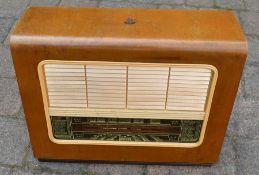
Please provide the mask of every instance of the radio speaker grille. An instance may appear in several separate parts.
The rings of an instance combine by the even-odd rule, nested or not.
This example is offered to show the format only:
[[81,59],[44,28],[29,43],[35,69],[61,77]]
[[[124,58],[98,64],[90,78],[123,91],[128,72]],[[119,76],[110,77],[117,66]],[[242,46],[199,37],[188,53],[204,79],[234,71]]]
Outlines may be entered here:
[[47,91],[50,107],[106,108],[127,109],[158,109],[196,111],[204,111],[206,101],[210,82],[212,74],[211,70],[207,68],[200,68],[169,66],[154,66],[153,64],[144,66],[118,65],[98,65],[52,64],[46,64],[44,67],[47,87]]

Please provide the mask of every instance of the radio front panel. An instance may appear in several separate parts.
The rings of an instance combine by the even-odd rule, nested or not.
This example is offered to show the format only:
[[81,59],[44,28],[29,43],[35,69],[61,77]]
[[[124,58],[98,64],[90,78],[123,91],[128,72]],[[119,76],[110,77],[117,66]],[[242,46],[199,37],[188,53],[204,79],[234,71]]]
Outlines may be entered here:
[[38,69],[43,97],[49,136],[52,141],[59,144],[113,144],[120,145],[186,147],[195,147],[202,143],[210,110],[211,103],[217,78],[217,69],[211,65],[199,64],[172,64],[120,62],[62,61],[52,60],[54,61],[43,61],[38,65]]

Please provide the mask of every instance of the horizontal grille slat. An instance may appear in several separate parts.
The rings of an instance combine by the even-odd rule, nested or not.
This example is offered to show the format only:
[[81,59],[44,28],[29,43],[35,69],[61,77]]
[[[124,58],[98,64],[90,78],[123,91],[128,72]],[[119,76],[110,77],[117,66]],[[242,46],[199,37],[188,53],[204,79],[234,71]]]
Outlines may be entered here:
[[124,98],[125,96],[125,92],[121,93],[116,93],[116,95],[115,95],[112,93],[101,93],[103,94],[99,93],[89,93],[88,96],[91,97],[101,97],[106,98],[104,97],[117,98]]
[[79,89],[81,88],[66,88],[60,89],[63,87],[60,88],[48,88],[48,92],[63,92],[67,93],[68,92],[75,93],[76,94],[80,92],[80,93],[84,93],[82,92],[86,93],[86,89],[84,88]]
[[178,83],[180,84],[176,83],[169,83],[169,87],[171,84],[171,86],[176,87],[186,87],[190,89],[207,89],[208,87],[208,85],[200,84],[186,84],[180,83],[182,84]]
[[206,98],[206,96],[198,96],[184,95],[186,94],[180,95],[174,95],[168,94],[168,99],[200,99],[205,100]]
[[182,66],[184,67],[171,67],[171,71],[182,72],[200,72],[211,73],[211,69],[207,68],[191,67],[190,66],[188,67]]
[[125,94],[126,92],[126,90],[124,89],[115,89],[109,88],[111,89],[104,89],[106,90],[102,89],[89,89],[88,87],[88,91],[92,93],[90,94],[91,93],[87,94],[90,96],[92,94],[96,94],[96,93],[100,95],[103,94]]
[[169,91],[174,92],[190,92],[205,93],[206,94],[208,89],[201,89],[197,88],[199,89],[195,88],[181,87],[170,87]]
[[87,77],[94,78],[108,78],[106,79],[111,78],[125,78],[123,75],[119,74],[111,74],[105,73],[103,74],[87,74]]
[[201,81],[203,80],[177,80],[173,79],[169,82],[175,84],[183,84],[198,85],[209,85],[209,81],[205,80]]
[[144,87],[142,88],[146,87],[148,89],[150,87],[158,87],[162,88],[160,90],[166,89],[167,82],[166,81],[164,82],[157,82],[159,83],[155,82],[154,83],[152,82],[132,82],[129,78],[130,86],[133,87]]
[[[99,99],[99,100],[95,98],[93,101],[92,99],[90,103],[89,101],[89,106],[94,105],[102,105],[106,106],[104,105],[109,105],[113,104],[120,105],[125,107],[125,100],[121,99],[114,100],[114,98],[112,101],[112,98],[106,98],[108,99],[102,98],[104,99]],[[107,104],[106,100],[109,100],[109,104]]]
[[142,98],[128,98],[128,102],[136,102],[134,103],[139,102],[159,102],[159,101],[164,103],[164,99],[166,98],[162,98],[166,96],[156,96],[158,97],[154,97]]
[[70,68],[62,69],[50,68],[46,68],[45,71],[49,73],[57,73],[55,72],[62,73],[83,73],[84,75],[84,69],[80,68],[75,69],[73,68],[72,68],[68,69]]
[[114,90],[115,91],[120,90],[124,90],[124,91],[126,94],[125,89],[125,85],[124,87],[122,86],[109,86],[95,85],[92,85],[88,86],[89,93],[90,92],[92,91],[90,90],[104,90],[102,91],[110,90]]
[[130,79],[134,79],[132,80],[137,79],[145,79],[158,80],[162,79],[166,80],[169,78],[164,75],[156,74],[157,75],[153,74],[148,74],[148,73],[146,74],[129,74],[128,77]]
[[126,81],[125,77],[120,77],[122,78],[118,77],[112,78],[111,77],[107,78],[99,77],[92,77],[88,76],[87,79],[88,81],[93,82],[126,82]]
[[45,70],[49,68],[53,68],[58,69],[56,68],[61,68],[74,69],[72,68],[84,69],[84,66],[79,64],[70,64],[72,63],[66,64],[55,64],[51,63],[53,64],[46,64],[44,65],[45,69]]
[[102,74],[100,75],[105,74],[121,74],[125,73],[125,68],[118,69],[114,68],[116,69],[106,69],[108,68],[104,69],[97,69],[99,68],[92,69],[88,68],[88,67],[87,65],[86,71],[88,75],[93,75],[91,74],[96,75]]
[[120,81],[114,82],[116,81],[109,81],[111,82],[107,81],[101,81],[97,82],[99,81],[93,81],[89,80],[87,81],[89,86],[118,86],[118,84],[124,84],[127,82],[125,81]]
[[163,98],[165,98],[166,92],[167,91],[155,90],[149,90],[151,89],[144,90],[138,91],[140,90],[132,90],[131,88],[131,91],[135,93],[133,94],[137,96],[135,97],[139,97],[141,95],[145,95],[143,96],[153,94],[154,95],[158,95],[162,97]]
[[79,99],[56,99],[58,100],[54,99],[53,100],[51,99],[50,98],[50,103],[57,104],[57,103],[61,104],[65,103],[68,104],[66,103],[70,104],[68,103],[75,104],[86,104],[86,100],[84,99],[85,100]]
[[76,81],[80,80],[81,81],[85,81],[85,77],[84,76],[72,77],[74,76],[69,77],[61,76],[47,76],[46,79],[48,81]]
[[68,96],[70,95],[61,95],[63,96],[59,95],[53,95],[49,96],[49,99],[52,100],[63,100],[61,99],[68,100],[80,100],[78,99],[82,100],[80,99],[85,100],[86,99],[85,94],[83,95],[78,96],[80,95],[74,95],[76,96],[72,95]]
[[55,77],[59,76],[72,77],[85,77],[85,75],[81,73],[46,73],[44,74],[48,77],[53,77],[51,76]]
[[179,99],[173,98],[175,99],[168,99],[167,103],[177,103],[186,104],[184,103],[193,104],[197,104],[195,103],[200,104],[204,104],[205,103],[203,99],[202,100],[198,99]]
[[67,107],[78,108],[87,107],[86,104],[80,104],[66,103],[53,103],[49,105],[52,107]]
[[[171,75],[176,76],[180,76],[189,77],[187,76],[196,77],[210,77],[210,72],[197,72],[193,71],[192,73],[191,71],[181,72],[176,70],[174,71],[175,70],[171,70],[175,73]],[[188,69],[187,67],[186,69]]]
[[154,86],[156,87],[152,86],[146,87],[147,86],[142,87],[144,86],[128,86],[128,91],[133,91],[131,92],[137,91],[141,92],[142,91],[158,91],[162,92],[160,91],[166,92],[166,88],[168,87],[164,86],[162,87],[158,86]]
[[48,88],[51,89],[51,88],[56,89],[62,88],[65,89],[71,89],[75,88],[80,89],[85,89],[85,85],[81,84],[48,84]]
[[125,107],[125,105],[113,104],[106,103],[104,104],[93,104],[89,105],[89,108],[108,108],[121,109]]
[[130,71],[132,72],[128,75],[130,75],[129,77],[130,79],[132,75],[133,77],[136,76],[142,76],[151,75],[151,76],[153,75],[158,77],[160,76],[167,75],[168,73],[168,71],[152,71],[138,70],[137,72],[135,69],[133,73],[133,70]]
[[82,96],[86,95],[86,94],[85,90],[84,92],[63,92],[65,91],[51,92],[50,91],[48,92],[49,96],[69,96],[67,97],[74,96]]
[[206,97],[207,95],[207,93],[198,92],[194,92],[182,91],[170,91],[170,95],[181,96],[181,95],[184,96],[195,96]]
[[155,110],[159,110],[164,109],[164,104],[162,105],[152,105],[154,106],[150,105],[128,105],[128,109],[133,109],[148,110],[152,110],[150,109]]
[[153,79],[155,78],[151,79],[152,78],[148,79],[140,78],[134,78],[136,79],[131,78],[131,82],[134,83],[147,83],[152,84],[163,83],[167,83],[168,79],[164,78],[163,80],[163,78],[159,79]]
[[204,111],[200,109],[202,108],[196,107],[184,106],[182,107],[171,105],[166,109],[171,110],[180,110],[187,111],[185,110],[190,111]]
[[203,104],[201,100],[200,103],[195,103],[185,102],[187,101],[183,102],[174,102],[168,101],[168,103],[166,103],[170,106],[177,107],[194,107],[201,108],[204,106],[204,102]]
[[47,80],[49,86],[50,85],[85,85],[85,81],[68,81],[60,80],[62,81],[57,80],[55,81],[51,80]]
[[165,102],[164,103],[164,99],[160,99],[162,100],[160,102],[158,98],[157,100],[151,101],[144,101],[146,100],[140,101],[128,101],[129,105],[128,103],[128,107],[133,106],[140,106],[138,107],[147,106],[164,106]]
[[205,77],[199,76],[182,76],[172,75],[170,78],[170,80],[193,80],[198,81],[202,80],[209,81],[210,79],[210,77],[204,76]]
[[121,66],[122,65],[97,65],[93,63],[93,64],[90,63],[86,65],[86,69],[88,70],[92,69],[99,70],[112,70],[110,71],[117,70],[125,70],[125,65]]
[[152,92],[151,90],[149,94],[138,94],[132,93],[129,97],[128,95],[128,99],[137,99],[146,98],[144,99],[149,98],[158,98],[165,99],[166,97],[166,93],[159,95],[161,94],[156,94],[152,93]]

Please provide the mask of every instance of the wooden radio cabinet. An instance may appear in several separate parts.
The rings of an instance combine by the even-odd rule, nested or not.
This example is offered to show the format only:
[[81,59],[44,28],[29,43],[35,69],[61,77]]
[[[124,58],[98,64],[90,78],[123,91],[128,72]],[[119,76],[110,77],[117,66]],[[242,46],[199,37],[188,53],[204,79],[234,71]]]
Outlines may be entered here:
[[18,23],[11,36],[11,49],[34,156],[39,159],[113,161],[140,162],[187,163],[200,163],[207,164],[214,163],[218,158],[237,91],[247,53],[247,43],[238,23],[232,12],[224,11],[194,10],[156,10],[134,9],[92,9],[32,7],[28,9]]

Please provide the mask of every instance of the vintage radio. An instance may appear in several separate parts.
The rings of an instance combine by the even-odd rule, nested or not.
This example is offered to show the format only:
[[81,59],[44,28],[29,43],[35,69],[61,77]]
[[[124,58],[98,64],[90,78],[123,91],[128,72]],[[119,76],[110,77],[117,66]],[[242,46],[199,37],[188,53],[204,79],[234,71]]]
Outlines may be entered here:
[[223,11],[195,10],[155,10],[133,9],[97,9],[51,8],[34,7],[27,10],[17,25],[11,36],[11,49],[31,141],[33,150],[34,156],[40,159],[73,160],[94,160],[137,162],[214,163],[218,157],[237,91],[247,52],[247,43],[237,21],[232,12]]

